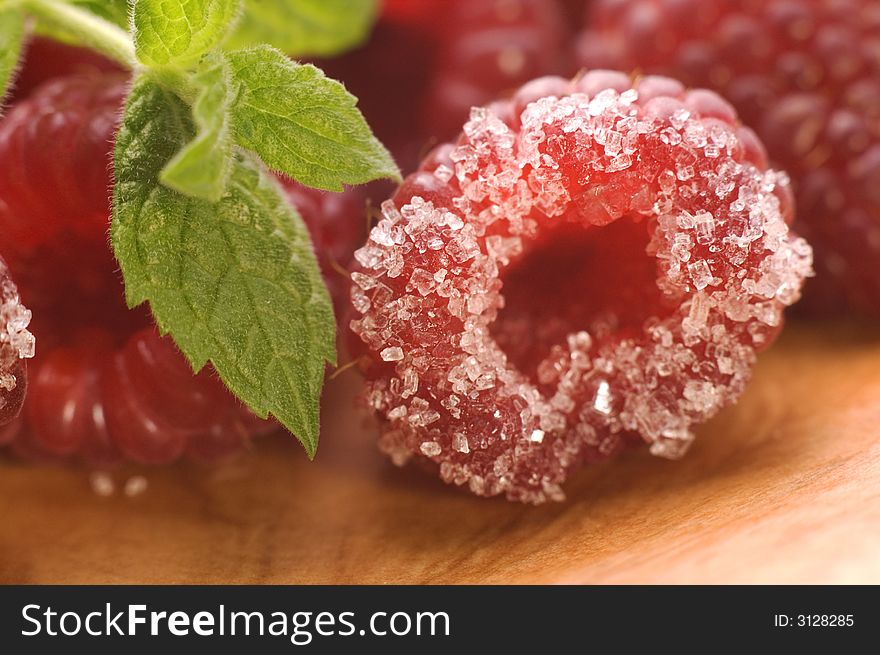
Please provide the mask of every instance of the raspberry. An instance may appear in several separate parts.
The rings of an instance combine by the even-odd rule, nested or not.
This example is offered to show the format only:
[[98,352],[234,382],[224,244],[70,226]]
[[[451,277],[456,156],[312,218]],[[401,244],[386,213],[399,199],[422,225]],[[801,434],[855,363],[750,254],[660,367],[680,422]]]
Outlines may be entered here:
[[566,23],[570,25],[579,25],[583,23],[584,15],[591,0],[557,0],[561,8]]
[[849,307],[874,316],[880,315],[880,153],[880,4],[866,0],[720,0],[709,3],[699,0],[597,0],[588,29],[579,38],[579,62],[587,67],[604,66],[677,76],[689,85],[711,87],[734,103],[744,121],[755,128],[767,146],[772,162],[791,173],[798,206],[799,229],[816,247],[817,278],[807,285],[805,300],[812,310],[829,313]]
[[477,2],[470,0],[408,0],[387,3],[368,43],[346,56],[318,63],[328,74],[343,81],[349,90],[359,98],[359,106],[376,134],[389,148],[404,170],[411,170],[418,161],[425,142],[453,137],[465,119],[471,106],[484,104],[536,76],[559,72],[563,61],[566,34],[560,9],[555,0],[493,0]]
[[[24,400],[27,384],[26,368],[23,360],[34,355],[34,336],[27,329],[32,314],[21,304],[17,289],[11,279],[5,262],[0,257],[0,325],[4,326],[0,334],[0,427],[5,426],[17,416]],[[0,434],[0,443],[4,443],[11,431],[3,430]]]
[[[210,368],[195,375],[170,338],[160,337],[146,308],[127,310],[117,265],[108,247],[110,149],[127,83],[123,77],[108,75],[60,78],[46,84],[10,111],[0,124],[0,244],[24,297],[36,314],[32,327],[40,342],[42,352],[31,368],[29,393],[23,411],[6,437],[18,451],[36,456],[77,457],[103,465],[125,458],[144,463],[165,463],[184,455],[198,459],[214,459],[241,448],[251,436],[273,428],[274,422],[260,420],[232,397]],[[322,264],[347,259],[363,226],[356,193],[324,194],[288,184],[288,194],[298,205],[309,228],[316,232]]]
[[417,29],[426,25],[436,25],[442,18],[444,7],[449,0],[384,0],[382,7],[382,18],[400,24],[410,26]]
[[122,71],[115,63],[89,49],[77,47],[40,37],[35,37],[26,47],[23,67],[17,76],[12,91],[11,101],[17,101],[26,97],[42,84],[51,79],[77,74],[83,74],[101,72]]
[[451,138],[456,134],[472,107],[486,104],[496,97],[502,96],[535,77],[561,72],[564,53],[563,49],[568,36],[563,25],[562,9],[555,0],[496,0],[488,2],[475,2],[469,0],[444,3],[443,20],[439,23],[441,31],[433,81],[426,97],[424,115],[426,134],[441,139]]
[[[271,430],[275,423],[258,419],[230,395],[210,368],[195,375],[170,338],[160,337],[145,306],[130,312],[126,307],[117,265],[106,243],[109,217],[109,154],[127,81],[119,75],[64,77],[46,84],[10,112],[0,125],[0,198],[0,233],[11,268],[19,275],[22,292],[38,315],[33,327],[41,342],[41,355],[32,366],[30,391],[22,416],[8,438],[19,451],[36,456],[79,456],[95,464],[110,464],[124,457],[142,463],[166,463],[185,455],[198,460],[212,460],[241,449],[252,435]],[[332,270],[332,262],[348,262],[364,228],[361,198],[354,189],[341,194],[323,193],[285,181],[285,187],[315,239],[320,261],[337,300],[346,292],[343,276]],[[29,181],[42,180],[38,190]]]
[[785,219],[792,215],[786,175],[767,169],[760,143],[721,97],[706,91],[688,91],[672,79],[648,77],[633,84],[623,73],[595,71],[574,82],[550,77],[527,83],[508,101],[473,111],[455,145],[441,145],[383,206],[384,217],[373,229],[352,273],[353,330],[368,350],[366,401],[381,420],[380,447],[399,465],[413,459],[432,464],[446,482],[467,486],[473,493],[535,503],[563,497],[560,485],[578,465],[607,457],[631,444],[648,443],[654,455],[680,456],[693,438],[692,428],[738,398],[746,383],[756,356],[779,332],[784,307],[797,300],[804,277],[811,273],[811,247],[790,233]]

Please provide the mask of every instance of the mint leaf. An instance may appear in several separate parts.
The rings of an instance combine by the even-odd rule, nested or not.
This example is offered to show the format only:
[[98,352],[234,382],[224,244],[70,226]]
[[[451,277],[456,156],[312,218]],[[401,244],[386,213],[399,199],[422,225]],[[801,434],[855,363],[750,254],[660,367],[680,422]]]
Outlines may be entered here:
[[340,83],[325,77],[322,71],[311,65],[300,65],[290,60],[279,51],[267,46],[228,53],[233,81],[238,85],[236,100],[231,110],[237,143],[258,152],[266,164],[309,186],[334,191],[343,191],[343,184],[358,184],[379,178],[400,179],[400,174],[389,153],[373,135],[356,105],[356,100]]
[[225,191],[231,168],[232,154],[232,143],[229,133],[229,108],[230,104],[229,75],[225,60],[221,56],[217,56],[210,67],[196,75],[193,81],[200,90],[192,110],[197,128],[196,137],[174,156],[161,172],[160,179],[166,185],[182,193],[214,202],[219,201]]
[[0,43],[2,47],[0,51],[0,102],[5,98],[6,92],[14,73],[20,56],[24,31],[24,16],[15,9],[0,8]]
[[231,26],[240,10],[239,0],[136,0],[133,13],[134,37],[135,48],[138,59],[148,66],[161,67],[170,65],[191,63],[219,44]]
[[332,56],[357,46],[365,40],[376,17],[378,8],[376,0],[256,0],[245,0],[245,11],[237,30],[232,34],[228,46],[236,48],[268,43],[294,57],[313,56]]
[[335,361],[335,327],[330,303],[304,224],[269,174],[248,156],[239,153],[234,160],[226,194],[216,203],[185,196],[159,184],[159,173],[171,156],[193,138],[194,130],[186,104],[144,76],[136,81],[128,100],[116,144],[111,240],[125,279],[127,301],[132,307],[148,300],[161,331],[170,333],[197,371],[210,360],[227,386],[261,417],[270,412],[299,438],[311,458],[316,451],[319,429],[318,405],[326,361]]

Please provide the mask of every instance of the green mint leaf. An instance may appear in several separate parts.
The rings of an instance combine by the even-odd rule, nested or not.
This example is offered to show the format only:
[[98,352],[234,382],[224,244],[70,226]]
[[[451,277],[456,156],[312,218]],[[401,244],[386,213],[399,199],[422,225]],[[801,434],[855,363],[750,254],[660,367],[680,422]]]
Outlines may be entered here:
[[161,67],[170,65],[191,63],[218,45],[228,32],[237,17],[240,7],[239,0],[136,0],[133,10],[134,39],[136,53],[139,60],[148,66]]
[[0,51],[0,103],[5,97],[7,89],[13,77],[21,52],[24,30],[24,16],[15,9],[5,8],[0,8],[0,43],[2,47]]
[[216,203],[185,196],[159,183],[159,171],[195,135],[188,108],[179,98],[144,76],[137,80],[127,102],[115,149],[115,180],[111,240],[125,279],[127,300],[131,307],[148,300],[161,331],[170,333],[197,371],[209,360],[229,388],[261,417],[271,413],[299,438],[310,457],[316,452],[319,429],[319,399],[326,361],[335,362],[335,328],[330,301],[319,272],[306,228],[272,177],[248,155],[237,153],[225,195]]
[[235,137],[239,144],[257,152],[268,166],[284,173],[308,186],[334,191],[343,191],[343,184],[360,184],[379,178],[400,179],[400,173],[387,150],[373,135],[356,105],[357,100],[337,81],[326,78],[321,70],[311,65],[300,65],[268,45],[228,53],[232,77],[238,88],[232,113]]
[[229,109],[231,101],[228,68],[221,54],[212,59],[211,65],[194,77],[194,82],[200,90],[192,110],[197,128],[196,137],[173,157],[159,175],[162,183],[182,193],[214,202],[219,201],[224,194],[231,169],[232,155],[232,143],[229,131]]
[[377,0],[245,0],[245,11],[237,29],[230,38],[229,47],[238,48],[268,43],[294,57],[315,56],[332,56],[357,46],[365,40],[377,15]]

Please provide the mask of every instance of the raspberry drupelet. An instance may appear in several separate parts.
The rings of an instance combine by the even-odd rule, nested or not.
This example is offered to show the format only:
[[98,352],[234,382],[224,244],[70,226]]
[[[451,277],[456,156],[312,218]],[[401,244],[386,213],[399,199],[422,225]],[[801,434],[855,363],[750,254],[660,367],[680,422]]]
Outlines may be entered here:
[[587,67],[608,67],[674,76],[689,85],[715,89],[734,104],[744,122],[754,128],[766,146],[772,163],[791,174],[798,210],[798,230],[815,246],[817,277],[805,287],[804,308],[828,314],[851,308],[871,316],[880,316],[880,75],[880,3],[871,0],[643,0],[597,0],[592,4],[587,29],[579,36],[577,64]]
[[381,423],[380,447],[399,466],[412,459],[432,464],[444,481],[469,488],[475,494],[535,503],[564,497],[560,484],[581,464],[605,458],[629,445],[648,444],[654,455],[681,456],[693,439],[693,427],[740,397],[758,352],[769,345],[782,327],[783,309],[798,299],[803,279],[811,273],[811,247],[791,233],[792,203],[786,175],[768,169],[764,152],[754,133],[739,124],[732,106],[711,91],[687,90],[671,78],[647,77],[634,82],[622,73],[595,70],[573,81],[552,77],[528,82],[509,100],[473,110],[457,142],[436,148],[383,206],[383,217],[358,252],[352,276],[353,330],[367,350],[365,399]]
[[31,319],[31,312],[22,305],[16,286],[10,277],[6,263],[0,257],[0,443],[4,443],[11,431],[3,428],[19,414],[26,392],[27,382],[26,368],[24,360],[34,355],[35,345],[34,337],[27,329]]
[[[113,74],[58,78],[38,88],[28,99],[14,106],[0,123],[0,243],[26,304],[34,311],[33,329],[40,343],[40,352],[30,368],[28,396],[21,415],[10,427],[6,438],[18,452],[37,457],[78,457],[98,466],[125,459],[146,464],[162,464],[184,457],[208,461],[239,451],[256,435],[276,429],[275,422],[261,420],[231,395],[209,365],[196,375],[170,337],[161,337],[146,306],[130,310],[125,306],[122,279],[108,244],[112,146],[128,81],[123,76]],[[322,267],[334,257],[346,261],[365,225],[360,215],[347,213],[358,206],[356,199],[304,189],[288,182],[287,195],[301,207],[306,224],[321,236]],[[333,241],[334,234],[351,241],[342,245]]]

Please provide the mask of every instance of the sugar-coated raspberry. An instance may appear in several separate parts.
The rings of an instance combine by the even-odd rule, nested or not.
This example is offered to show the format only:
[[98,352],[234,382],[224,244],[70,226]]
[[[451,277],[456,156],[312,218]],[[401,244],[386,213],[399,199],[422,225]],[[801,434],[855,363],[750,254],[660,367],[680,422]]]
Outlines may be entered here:
[[604,458],[630,444],[647,443],[655,455],[678,457],[693,439],[692,428],[738,398],[746,383],[757,352],[776,338],[786,306],[797,300],[804,278],[811,273],[811,248],[788,229],[791,206],[786,175],[767,169],[760,143],[719,96],[707,91],[687,91],[674,80],[651,77],[634,82],[621,73],[593,71],[574,81],[546,77],[523,86],[509,101],[474,110],[456,144],[440,146],[383,206],[383,217],[358,252],[352,276],[353,328],[368,352],[366,401],[381,420],[381,447],[398,465],[413,459],[433,463],[444,481],[466,486],[476,494],[536,503],[563,497],[560,485],[579,464]]
[[[0,257],[0,428],[6,425],[17,416],[24,400],[27,384],[27,374],[24,360],[33,356],[35,345],[34,337],[27,329],[31,319],[31,312],[22,305],[17,289],[10,276],[5,262]],[[10,431],[0,429],[0,443],[4,443]]]
[[875,316],[880,315],[880,74],[880,4],[872,0],[715,0],[596,0],[587,30],[579,37],[579,63],[588,67],[604,66],[676,76],[689,85],[715,88],[732,102],[745,122],[755,128],[767,147],[772,163],[790,172],[797,201],[800,231],[815,246],[817,277],[806,286],[804,303],[814,311],[834,312],[849,307]]

